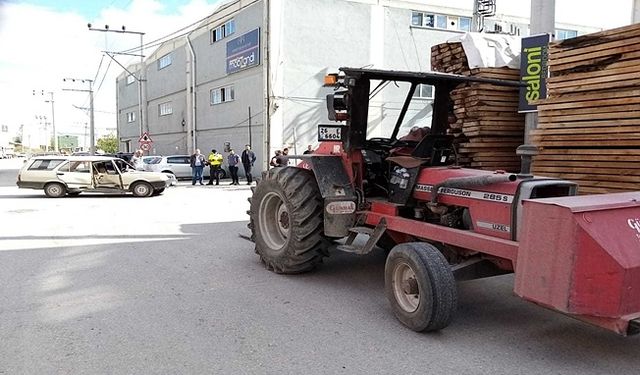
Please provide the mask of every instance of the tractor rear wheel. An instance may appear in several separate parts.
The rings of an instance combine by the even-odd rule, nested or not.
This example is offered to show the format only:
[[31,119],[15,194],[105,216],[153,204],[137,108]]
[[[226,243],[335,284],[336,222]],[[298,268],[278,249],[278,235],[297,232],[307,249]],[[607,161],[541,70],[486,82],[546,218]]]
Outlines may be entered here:
[[255,245],[255,250],[267,268],[277,273],[291,274],[311,271],[327,254],[328,242],[323,233],[323,202],[314,176],[309,170],[293,167],[275,168],[263,173],[263,177],[255,188],[254,193],[250,201],[250,221],[249,225]]
[[457,293],[455,281],[451,268],[445,258],[436,247],[426,243],[418,242],[414,243],[404,243],[394,247],[387,258],[385,269],[385,291],[388,299],[397,318],[405,325],[415,331],[436,331],[444,328],[449,325],[457,306]]

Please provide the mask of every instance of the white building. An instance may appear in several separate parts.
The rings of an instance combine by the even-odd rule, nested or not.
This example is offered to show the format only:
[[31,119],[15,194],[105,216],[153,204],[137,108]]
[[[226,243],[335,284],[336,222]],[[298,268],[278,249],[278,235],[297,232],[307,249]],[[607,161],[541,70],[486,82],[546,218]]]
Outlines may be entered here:
[[[144,62],[141,112],[138,108],[140,83],[137,79],[141,64],[134,65],[120,75],[117,80],[118,134],[123,152],[138,148],[138,138],[143,131],[154,141],[150,154],[190,153],[196,147],[207,153],[212,147],[222,151],[227,145],[238,150],[250,142],[259,157],[258,164],[263,170],[274,150],[289,147],[295,155],[316,142],[317,124],[327,122],[325,96],[332,91],[322,87],[324,76],[343,66],[418,71],[430,70],[430,47],[470,30],[473,1],[319,0],[234,0],[223,5],[193,31],[163,44]],[[485,30],[507,32],[517,35],[528,35],[528,9],[511,15],[502,13],[486,19]],[[382,119],[391,120],[401,105],[392,91],[376,98],[379,108],[370,112]],[[427,123],[430,118],[430,88],[423,86],[418,94],[424,103],[409,113],[409,123]],[[557,35],[567,37],[599,30],[593,27],[557,23]],[[141,127],[140,117],[147,119]]]

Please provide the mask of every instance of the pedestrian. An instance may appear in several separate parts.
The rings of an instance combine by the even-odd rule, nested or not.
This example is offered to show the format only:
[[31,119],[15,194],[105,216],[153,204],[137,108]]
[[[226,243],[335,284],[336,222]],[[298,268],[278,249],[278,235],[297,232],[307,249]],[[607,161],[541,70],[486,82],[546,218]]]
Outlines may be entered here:
[[190,160],[190,165],[192,169],[192,185],[195,185],[197,181],[201,185],[203,185],[203,180],[202,176],[204,167],[206,162],[204,155],[200,153],[200,149],[196,149],[194,154],[191,155]]
[[308,145],[307,150],[304,151],[303,154],[312,154],[313,152],[313,150],[312,145]]
[[140,171],[144,170],[143,155],[144,155],[143,151],[139,149],[140,150],[136,150],[131,158],[131,163],[133,166],[135,170],[139,170]]
[[256,159],[255,153],[251,149],[251,145],[247,144],[244,151],[242,152],[241,159],[244,169],[247,180],[247,185],[250,185],[252,182],[252,176],[251,171]]
[[289,162],[289,158],[288,153],[289,152],[288,148],[284,148],[282,151],[282,154],[276,158],[276,161],[279,167],[284,167],[288,166]]
[[271,159],[270,162],[270,166],[274,167],[278,167],[278,158],[281,156],[282,152],[281,150],[277,150],[276,149],[275,154]]
[[240,162],[240,157],[236,154],[235,153],[233,149],[229,149],[229,154],[227,158],[227,162],[229,167],[230,175],[231,173],[232,183],[229,185],[239,185],[238,176],[238,166],[237,166]]
[[210,177],[208,185],[213,185],[214,177],[216,181],[216,185],[219,185],[221,167],[224,157],[213,148],[208,157],[208,160],[210,168]]

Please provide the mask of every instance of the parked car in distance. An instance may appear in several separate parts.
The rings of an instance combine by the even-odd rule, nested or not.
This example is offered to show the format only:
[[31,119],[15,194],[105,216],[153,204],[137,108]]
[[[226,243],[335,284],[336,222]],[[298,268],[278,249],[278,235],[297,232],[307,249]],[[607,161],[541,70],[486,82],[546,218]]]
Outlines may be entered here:
[[[173,174],[178,179],[191,179],[192,175],[192,171],[190,165],[190,155],[168,155],[170,156],[165,156],[154,159],[145,164],[145,170],[148,171],[168,173]],[[203,173],[203,178],[209,178],[209,167],[205,167]],[[220,174],[220,178],[226,178],[226,170],[221,169]]]
[[161,194],[166,188],[175,182],[175,178],[171,174],[137,171],[129,164],[123,160],[118,158],[99,156],[41,156],[32,158],[25,162],[17,177],[17,184],[19,188],[42,189],[48,197],[76,196],[83,192],[117,193],[121,194],[131,192],[134,196],[143,197]]

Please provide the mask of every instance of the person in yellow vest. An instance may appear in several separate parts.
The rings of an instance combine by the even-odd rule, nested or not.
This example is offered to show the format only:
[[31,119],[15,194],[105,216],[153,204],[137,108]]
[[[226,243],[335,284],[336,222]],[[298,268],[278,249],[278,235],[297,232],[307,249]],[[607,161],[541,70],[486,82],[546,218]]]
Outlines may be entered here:
[[207,185],[213,185],[214,177],[216,181],[216,185],[219,185],[221,167],[224,157],[214,149],[213,149],[208,157],[208,161],[210,168],[210,179]]

